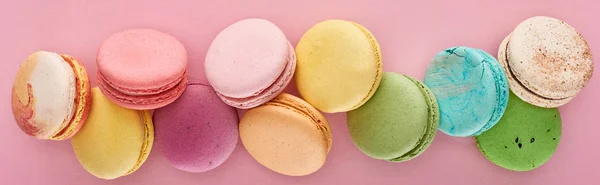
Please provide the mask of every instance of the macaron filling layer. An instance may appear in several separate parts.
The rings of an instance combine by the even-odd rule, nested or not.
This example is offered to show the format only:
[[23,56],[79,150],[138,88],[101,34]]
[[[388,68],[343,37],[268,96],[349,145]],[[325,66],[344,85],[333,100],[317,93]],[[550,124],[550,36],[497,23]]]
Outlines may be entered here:
[[255,107],[266,102],[267,102],[282,92],[289,83],[293,77],[296,66],[296,56],[293,47],[288,43],[288,57],[285,67],[277,79],[272,82],[269,86],[260,90],[252,95],[252,96],[241,98],[230,97],[223,94],[217,92],[217,95],[227,104],[236,107],[245,109]]
[[152,95],[159,94],[163,92],[167,91],[179,85],[184,80],[184,76],[187,76],[187,70],[183,72],[182,76],[176,79],[175,81],[167,83],[166,85],[157,88],[143,89],[139,89],[123,87],[109,81],[99,70],[97,74],[98,78],[98,79],[102,81],[113,88],[114,89],[124,94],[136,96],[143,95]]
[[473,136],[478,135],[488,130],[492,127],[499,121],[503,114],[506,108],[508,102],[509,94],[508,96],[509,91],[508,82],[504,72],[502,68],[494,57],[483,51],[478,49],[475,49],[480,55],[484,57],[483,64],[487,65],[492,72],[495,83],[496,95],[496,99],[497,105],[493,111],[490,118],[486,124],[478,131],[473,134]]
[[366,96],[356,105],[351,108],[351,109],[355,109],[359,107],[368,101],[373,95],[379,84],[381,80],[382,70],[382,61],[380,48],[378,43],[370,31],[363,26],[357,23],[353,22],[351,22],[351,23],[362,31],[371,43],[371,45],[374,51],[375,56],[377,63],[377,69],[375,77],[375,81],[372,84]]
[[[549,101],[558,101],[562,102],[563,101],[567,101],[573,98],[574,97],[553,98],[543,96],[533,91],[525,86],[517,77],[513,71],[510,64],[510,57],[509,53],[510,49],[509,46],[511,35],[510,35],[505,39],[507,39],[506,44],[504,44],[500,47],[504,48],[504,54],[502,59],[499,58],[504,65],[506,65],[506,69],[508,69],[507,75],[511,75],[509,76],[517,83],[512,85],[516,85],[520,87],[520,89],[524,90],[528,93],[538,98]],[[521,94],[517,93],[515,94],[519,95]]]
[[61,55],[62,58],[70,65],[74,72],[75,76],[75,85],[76,89],[74,103],[74,113],[70,121],[65,125],[61,126],[61,130],[54,134],[51,139],[56,140],[60,140],[67,139],[73,136],[79,129],[83,125],[88,114],[89,113],[91,96],[91,90],[89,78],[87,72],[82,64],[78,61],[72,57],[67,55]]
[[317,115],[320,113],[316,113],[308,107],[305,106],[304,103],[294,99],[295,98],[290,98],[282,96],[279,96],[264,104],[265,105],[275,106],[291,110],[300,114],[310,119],[313,124],[314,124],[321,133],[324,139],[326,139],[327,147],[327,153],[330,149],[332,144],[332,138],[330,132],[326,126],[322,124],[322,119],[324,119]]
[[437,102],[433,94],[426,85],[419,81],[411,77],[403,75],[410,80],[416,85],[418,86],[422,93],[428,106],[428,114],[427,123],[425,131],[419,140],[416,146],[411,150],[403,155],[396,158],[390,159],[387,161],[394,162],[401,162],[409,160],[414,158],[421,154],[432,142],[438,128],[439,120],[439,112]]
[[141,166],[147,159],[153,145],[154,139],[151,135],[155,134],[154,133],[154,129],[151,116],[149,112],[140,110],[138,112],[140,119],[144,125],[144,143],[143,143],[140,151],[140,155],[136,164],[132,167],[133,168],[124,174],[125,176],[134,172],[141,167]]
[[117,100],[120,102],[134,106],[137,105],[147,105],[164,104],[175,100],[175,98],[182,94],[184,90],[188,80],[187,76],[187,71],[185,71],[181,78],[176,81],[178,81],[177,85],[169,89],[163,91],[159,93],[155,93],[143,95],[133,95],[127,94],[116,89],[105,81],[100,72],[98,72],[99,84],[100,88],[104,94],[106,94],[109,99]]

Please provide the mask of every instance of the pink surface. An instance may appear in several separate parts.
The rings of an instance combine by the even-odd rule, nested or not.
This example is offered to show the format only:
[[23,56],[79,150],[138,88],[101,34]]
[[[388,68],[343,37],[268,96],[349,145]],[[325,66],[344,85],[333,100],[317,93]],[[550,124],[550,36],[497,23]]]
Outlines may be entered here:
[[[397,0],[348,2],[343,0],[324,1],[320,0],[288,1],[223,1],[109,0],[21,0],[7,2],[0,6],[0,21],[3,25],[0,31],[1,48],[4,58],[0,64],[0,97],[2,101],[0,136],[0,184],[89,184],[122,184],[159,185],[168,184],[187,185],[210,184],[407,184],[415,185],[426,184],[528,184],[560,185],[565,184],[598,184],[600,177],[600,145],[598,145],[600,125],[596,117],[600,112],[600,73],[593,76],[588,85],[568,104],[560,108],[563,119],[563,134],[556,153],[545,165],[533,171],[523,173],[507,171],[490,163],[479,152],[473,138],[454,138],[438,133],[430,148],[417,158],[406,163],[392,163],[372,159],[363,154],[352,144],[345,122],[345,114],[326,114],[333,128],[333,144],[328,160],[320,171],[306,177],[290,177],[279,175],[263,167],[253,160],[242,145],[238,145],[231,157],[216,169],[203,173],[188,173],[171,167],[157,150],[153,150],[145,164],[134,174],[111,181],[100,180],[87,173],[77,162],[69,142],[40,141],[22,134],[12,118],[9,101],[12,82],[21,61],[34,51],[41,49],[70,54],[82,61],[88,68],[91,78],[95,83],[95,58],[98,47],[105,38],[118,31],[131,28],[153,28],[169,33],[181,40],[188,51],[190,78],[206,82],[202,63],[207,49],[215,35],[228,25],[243,18],[258,17],[269,19],[279,26],[294,46],[305,31],[319,21],[335,18],[356,21],[371,30],[381,45],[384,62],[384,70],[404,73],[421,79],[431,58],[442,49],[456,45],[465,45],[479,48],[495,54],[501,41],[520,21],[535,15],[549,15],[564,20],[576,28],[587,40],[596,58],[600,58],[600,26],[598,22],[600,1],[594,0],[509,0],[487,1],[475,0],[401,1]],[[293,82],[287,92],[297,95]],[[594,68],[600,69],[597,60]]]

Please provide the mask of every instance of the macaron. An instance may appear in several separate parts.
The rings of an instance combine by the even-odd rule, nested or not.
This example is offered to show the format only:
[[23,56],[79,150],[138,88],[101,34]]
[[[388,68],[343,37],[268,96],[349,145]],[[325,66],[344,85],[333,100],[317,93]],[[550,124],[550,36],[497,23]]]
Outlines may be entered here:
[[208,81],[214,88],[220,98],[227,104],[240,109],[247,109],[258,106],[269,101],[281,93],[292,79],[296,66],[296,56],[293,48],[283,32],[274,24],[268,20],[252,18],[239,21],[227,27],[218,34],[211,44],[207,52],[205,62],[205,70]]
[[542,16],[536,16],[522,22],[504,39],[499,48],[498,58],[508,78],[510,87],[514,93],[524,101],[537,106],[549,108],[558,107],[567,103],[587,84],[593,73],[593,62],[590,48],[582,36],[573,27],[562,21],[554,18]]
[[461,46],[457,47],[452,47],[438,53],[432,60],[426,71],[424,82],[431,90],[435,96],[439,105],[441,115],[440,120],[439,130],[449,135],[458,137],[475,136],[480,134],[493,127],[498,121],[504,113],[509,97],[509,90],[507,80],[502,68],[496,59],[487,53],[478,49]]
[[401,162],[410,160],[420,155],[429,147],[432,142],[437,130],[439,122],[439,112],[436,100],[432,92],[422,83],[410,77],[395,73],[387,72],[383,74],[382,80],[377,90],[371,99],[362,106],[347,113],[347,123],[351,138],[360,151],[372,158],[394,162]]
[[486,158],[493,163],[508,170],[519,171],[528,171],[538,168],[549,160],[557,148],[561,135],[561,119],[559,110],[556,108],[543,108],[532,105],[522,100],[512,93],[510,93],[510,100],[505,113],[497,125],[480,135],[475,137],[479,149]]
[[69,138],[75,134],[81,127],[84,123],[88,115],[91,101],[90,88],[90,81],[85,67],[76,59],[68,55],[61,54],[45,51],[37,51],[29,56],[21,65],[16,75],[12,89],[11,102],[12,112],[15,120],[20,129],[25,133],[38,139],[64,140]]
[[292,176],[302,176],[310,174],[320,169],[326,161],[327,156],[332,144],[332,135],[330,125],[324,116],[317,110],[309,104],[301,99],[289,94],[283,93],[261,106],[248,110],[242,117],[239,126],[240,135],[242,142],[246,149],[254,159],[267,168],[280,174]]
[[219,166],[231,155],[235,148],[238,141],[238,117],[236,109],[223,103],[211,87],[200,83],[193,82],[188,84],[183,94],[174,102],[164,107],[155,110],[153,117],[156,138],[155,145],[163,155],[175,168],[190,172],[202,172],[210,170]]
[[108,99],[121,106],[131,109],[144,110],[155,109],[166,105],[174,101],[182,94],[186,86],[187,80],[187,52],[183,44],[173,36],[155,30],[147,29],[132,29],[119,32],[111,36],[104,41],[100,47],[97,54],[97,61],[98,71],[97,75],[99,87]]
[[75,154],[78,160],[85,170],[97,177],[103,179],[113,179],[133,173],[145,162],[151,150],[154,139],[154,129],[149,111],[128,109],[111,102],[97,87],[92,89],[92,107],[84,127],[72,138],[71,143]]
[[382,59],[379,45],[372,33],[364,27],[356,23],[342,20],[328,20],[316,24],[303,35],[296,47],[298,62],[295,76],[297,88],[300,94],[306,101],[315,106],[318,110],[329,113],[344,112],[356,109],[365,103],[375,92],[381,80],[382,72]]

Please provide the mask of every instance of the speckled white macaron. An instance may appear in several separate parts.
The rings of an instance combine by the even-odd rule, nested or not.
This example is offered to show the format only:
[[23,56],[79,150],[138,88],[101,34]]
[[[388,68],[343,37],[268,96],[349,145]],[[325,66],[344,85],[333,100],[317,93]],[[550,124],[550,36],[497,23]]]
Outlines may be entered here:
[[567,103],[587,84],[593,73],[593,63],[590,49],[583,37],[571,26],[560,20],[551,17],[537,16],[528,19],[519,24],[511,34],[505,38],[499,48],[498,57],[499,61],[503,66],[509,80],[510,87],[516,95],[531,104],[542,107],[557,107]]

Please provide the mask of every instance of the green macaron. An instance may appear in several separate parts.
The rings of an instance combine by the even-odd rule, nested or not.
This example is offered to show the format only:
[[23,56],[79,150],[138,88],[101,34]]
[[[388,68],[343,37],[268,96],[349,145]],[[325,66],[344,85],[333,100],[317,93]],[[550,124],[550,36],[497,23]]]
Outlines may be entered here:
[[476,137],[477,145],[484,156],[493,163],[499,166],[510,170],[519,171],[527,171],[535,169],[548,161],[555,151],[560,140],[561,134],[561,118],[558,108],[543,108],[532,105],[525,102],[511,92],[506,110],[503,116],[496,125],[489,130]]
[[431,91],[422,83],[410,77],[395,73],[387,72],[383,74],[381,83],[372,98],[360,107],[347,113],[347,122],[349,131],[353,141],[360,151],[373,158],[395,162],[403,162],[414,158],[424,152],[426,148],[430,145],[436,133],[439,122],[439,112],[437,103]]

